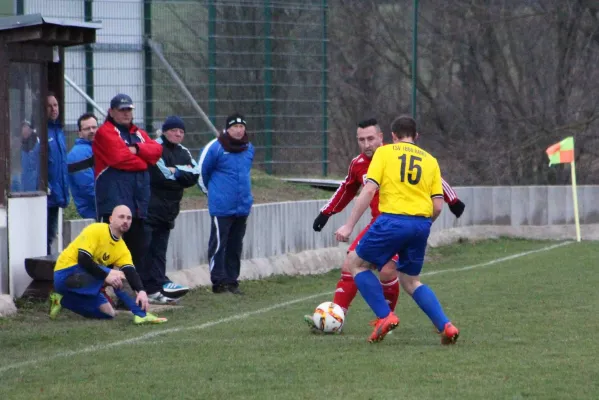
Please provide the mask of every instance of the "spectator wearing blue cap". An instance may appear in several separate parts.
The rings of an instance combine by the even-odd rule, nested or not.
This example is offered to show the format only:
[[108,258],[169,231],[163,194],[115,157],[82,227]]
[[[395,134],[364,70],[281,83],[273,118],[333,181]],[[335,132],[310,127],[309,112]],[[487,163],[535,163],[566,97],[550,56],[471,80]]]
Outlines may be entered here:
[[150,176],[148,168],[157,163],[161,156],[162,146],[151,139],[145,131],[136,126],[133,122],[133,111],[135,107],[131,98],[125,94],[117,94],[111,101],[107,119],[98,129],[92,144],[92,149],[94,157],[96,200],[96,210],[98,222],[108,222],[113,209],[119,205],[126,205],[132,212],[132,222],[129,231],[124,234],[123,238],[132,256],[134,264],[138,268],[142,265],[145,255],[144,222],[147,216],[147,210],[150,197]]
[[200,172],[188,149],[181,144],[185,134],[185,126],[183,120],[177,116],[168,116],[163,124],[161,136],[155,141],[162,146],[162,156],[155,166],[150,166],[151,186],[151,194],[145,226],[146,240],[148,250],[143,266],[139,271],[150,302],[159,304],[170,303],[175,301],[188,292],[189,288],[172,282],[166,275],[166,256],[170,232],[173,228],[180,209],[180,205],[185,189],[197,184]]

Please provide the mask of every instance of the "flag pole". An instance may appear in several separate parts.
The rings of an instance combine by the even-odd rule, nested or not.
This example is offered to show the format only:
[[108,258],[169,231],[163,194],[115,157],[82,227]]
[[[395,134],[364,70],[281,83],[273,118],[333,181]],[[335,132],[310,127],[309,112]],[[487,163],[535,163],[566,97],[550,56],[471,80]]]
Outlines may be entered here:
[[571,163],[572,188],[573,196],[574,213],[575,219],[576,234],[577,242],[581,241],[580,225],[579,220],[579,215],[578,204],[577,193],[576,176],[575,167],[575,163],[574,158]]

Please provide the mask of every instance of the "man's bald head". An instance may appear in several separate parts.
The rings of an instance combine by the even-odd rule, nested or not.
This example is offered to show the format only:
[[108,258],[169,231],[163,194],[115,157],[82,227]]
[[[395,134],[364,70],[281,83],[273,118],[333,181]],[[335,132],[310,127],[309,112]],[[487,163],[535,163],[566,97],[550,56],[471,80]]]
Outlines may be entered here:
[[131,216],[131,212],[129,208],[125,205],[118,205],[120,206],[116,206],[113,210],[112,216],[118,215],[119,214],[123,214]]
[[130,229],[132,218],[131,210],[127,206],[123,205],[119,205],[114,208],[112,214],[110,218],[110,226],[112,234],[120,238],[120,237]]

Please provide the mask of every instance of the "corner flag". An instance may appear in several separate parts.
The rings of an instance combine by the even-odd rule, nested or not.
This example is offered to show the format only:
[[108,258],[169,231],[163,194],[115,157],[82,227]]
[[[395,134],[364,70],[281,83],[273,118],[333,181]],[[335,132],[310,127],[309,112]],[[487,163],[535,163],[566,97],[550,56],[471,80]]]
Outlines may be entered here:
[[560,142],[553,145],[547,148],[546,152],[548,156],[550,161],[549,166],[554,164],[565,163],[572,163],[574,160],[574,137],[567,137]]
[[581,238],[579,220],[578,203],[576,185],[575,163],[574,154],[574,138],[570,136],[555,144],[547,148],[546,152],[549,158],[549,167],[555,164],[570,163],[571,167],[572,187],[574,212],[575,216],[575,221],[577,241],[580,242]]

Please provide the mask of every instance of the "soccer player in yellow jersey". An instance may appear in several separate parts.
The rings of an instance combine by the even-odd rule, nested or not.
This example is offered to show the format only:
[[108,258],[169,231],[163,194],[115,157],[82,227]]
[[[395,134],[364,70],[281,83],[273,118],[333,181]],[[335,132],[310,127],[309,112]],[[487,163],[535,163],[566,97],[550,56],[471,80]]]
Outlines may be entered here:
[[[126,206],[122,205],[114,208],[109,224],[103,223],[94,223],[86,227],[58,257],[54,272],[54,291],[50,296],[50,318],[55,319],[62,307],[88,318],[109,319],[115,317],[115,311],[101,290],[106,285],[112,286],[116,295],[134,313],[134,324],[161,323],[168,321],[147,312],[148,298],[133,264],[131,254],[122,238],[123,234],[129,230],[132,219],[131,210]],[[135,300],[122,290],[122,279],[127,280],[137,295]]]
[[440,170],[437,160],[431,155],[414,144],[417,137],[416,123],[412,117],[400,116],[392,124],[393,143],[377,148],[367,173],[367,181],[346,223],[335,232],[338,241],[348,241],[350,234],[378,189],[380,215],[359,243],[349,262],[349,267],[359,291],[378,318],[369,342],[377,342],[383,340],[387,333],[399,325],[399,319],[391,310],[385,300],[380,282],[370,269],[373,266],[380,270],[394,255],[398,253],[397,269],[401,286],[408,293],[431,320],[441,335],[441,343],[454,344],[459,335],[459,331],[446,316],[434,292],[427,286],[421,283],[419,277],[422,268],[431,225],[440,214],[444,201]]

